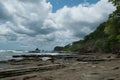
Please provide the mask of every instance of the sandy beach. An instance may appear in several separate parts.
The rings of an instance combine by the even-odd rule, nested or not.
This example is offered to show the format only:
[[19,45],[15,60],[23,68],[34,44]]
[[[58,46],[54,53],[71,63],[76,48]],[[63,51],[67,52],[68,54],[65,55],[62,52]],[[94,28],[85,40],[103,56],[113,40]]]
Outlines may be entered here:
[[78,59],[65,59],[67,60],[61,59],[57,59],[53,62],[49,61],[43,61],[39,59],[34,59],[28,60],[28,59],[13,61],[8,61],[8,63],[12,66],[6,67],[1,67],[0,70],[0,80],[120,80],[120,60],[119,58],[115,58],[115,57],[112,53],[112,58],[111,56],[110,58],[111,54],[96,54],[98,55],[93,55],[99,59],[106,59],[103,61],[93,61],[95,60],[89,61],[81,61]]

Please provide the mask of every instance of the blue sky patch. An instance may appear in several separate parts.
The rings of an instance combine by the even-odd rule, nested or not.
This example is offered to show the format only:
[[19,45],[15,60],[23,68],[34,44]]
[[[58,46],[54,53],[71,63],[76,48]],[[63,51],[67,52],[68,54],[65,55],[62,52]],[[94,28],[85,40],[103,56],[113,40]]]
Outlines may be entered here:
[[99,1],[100,0],[47,0],[47,2],[50,2],[52,4],[53,8],[53,12],[55,12],[59,9],[64,7],[65,6],[71,7],[76,6],[83,3],[87,2],[91,4],[93,4]]

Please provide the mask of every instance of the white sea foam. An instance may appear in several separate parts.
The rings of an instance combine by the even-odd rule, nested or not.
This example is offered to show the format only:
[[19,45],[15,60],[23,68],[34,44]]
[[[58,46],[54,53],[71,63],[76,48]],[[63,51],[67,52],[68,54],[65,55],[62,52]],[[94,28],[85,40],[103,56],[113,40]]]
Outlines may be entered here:
[[14,50],[0,50],[0,61],[5,60],[13,59],[12,58],[12,56],[15,55],[19,55],[26,54],[26,51]]
[[0,53],[9,53],[7,52],[14,53],[22,53],[27,51],[14,50],[0,50]]
[[[29,53],[29,51],[25,51],[15,50],[0,50],[0,61],[4,60],[8,60],[13,59],[12,56],[15,55],[64,55],[64,53]],[[45,59],[47,59],[46,57]]]

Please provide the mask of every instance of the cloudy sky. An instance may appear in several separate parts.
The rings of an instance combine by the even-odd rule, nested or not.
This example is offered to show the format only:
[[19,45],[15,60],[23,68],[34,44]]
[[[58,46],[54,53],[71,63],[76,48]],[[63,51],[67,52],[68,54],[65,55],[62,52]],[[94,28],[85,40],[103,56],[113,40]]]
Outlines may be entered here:
[[57,45],[63,46],[70,43],[81,39],[86,35],[95,30],[98,25],[108,19],[109,14],[115,10],[115,7],[110,3],[106,0],[0,0],[0,49],[6,49],[25,50],[29,50],[33,49],[37,47],[41,49],[47,50],[51,50]]

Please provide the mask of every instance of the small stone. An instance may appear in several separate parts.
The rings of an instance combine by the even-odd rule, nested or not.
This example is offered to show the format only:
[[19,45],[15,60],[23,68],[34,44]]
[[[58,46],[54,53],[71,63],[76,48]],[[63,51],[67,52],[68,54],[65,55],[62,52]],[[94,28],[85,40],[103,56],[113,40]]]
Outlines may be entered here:
[[98,66],[93,65],[92,68],[96,68]]
[[117,67],[113,68],[113,70],[118,70],[119,68],[120,67]]

